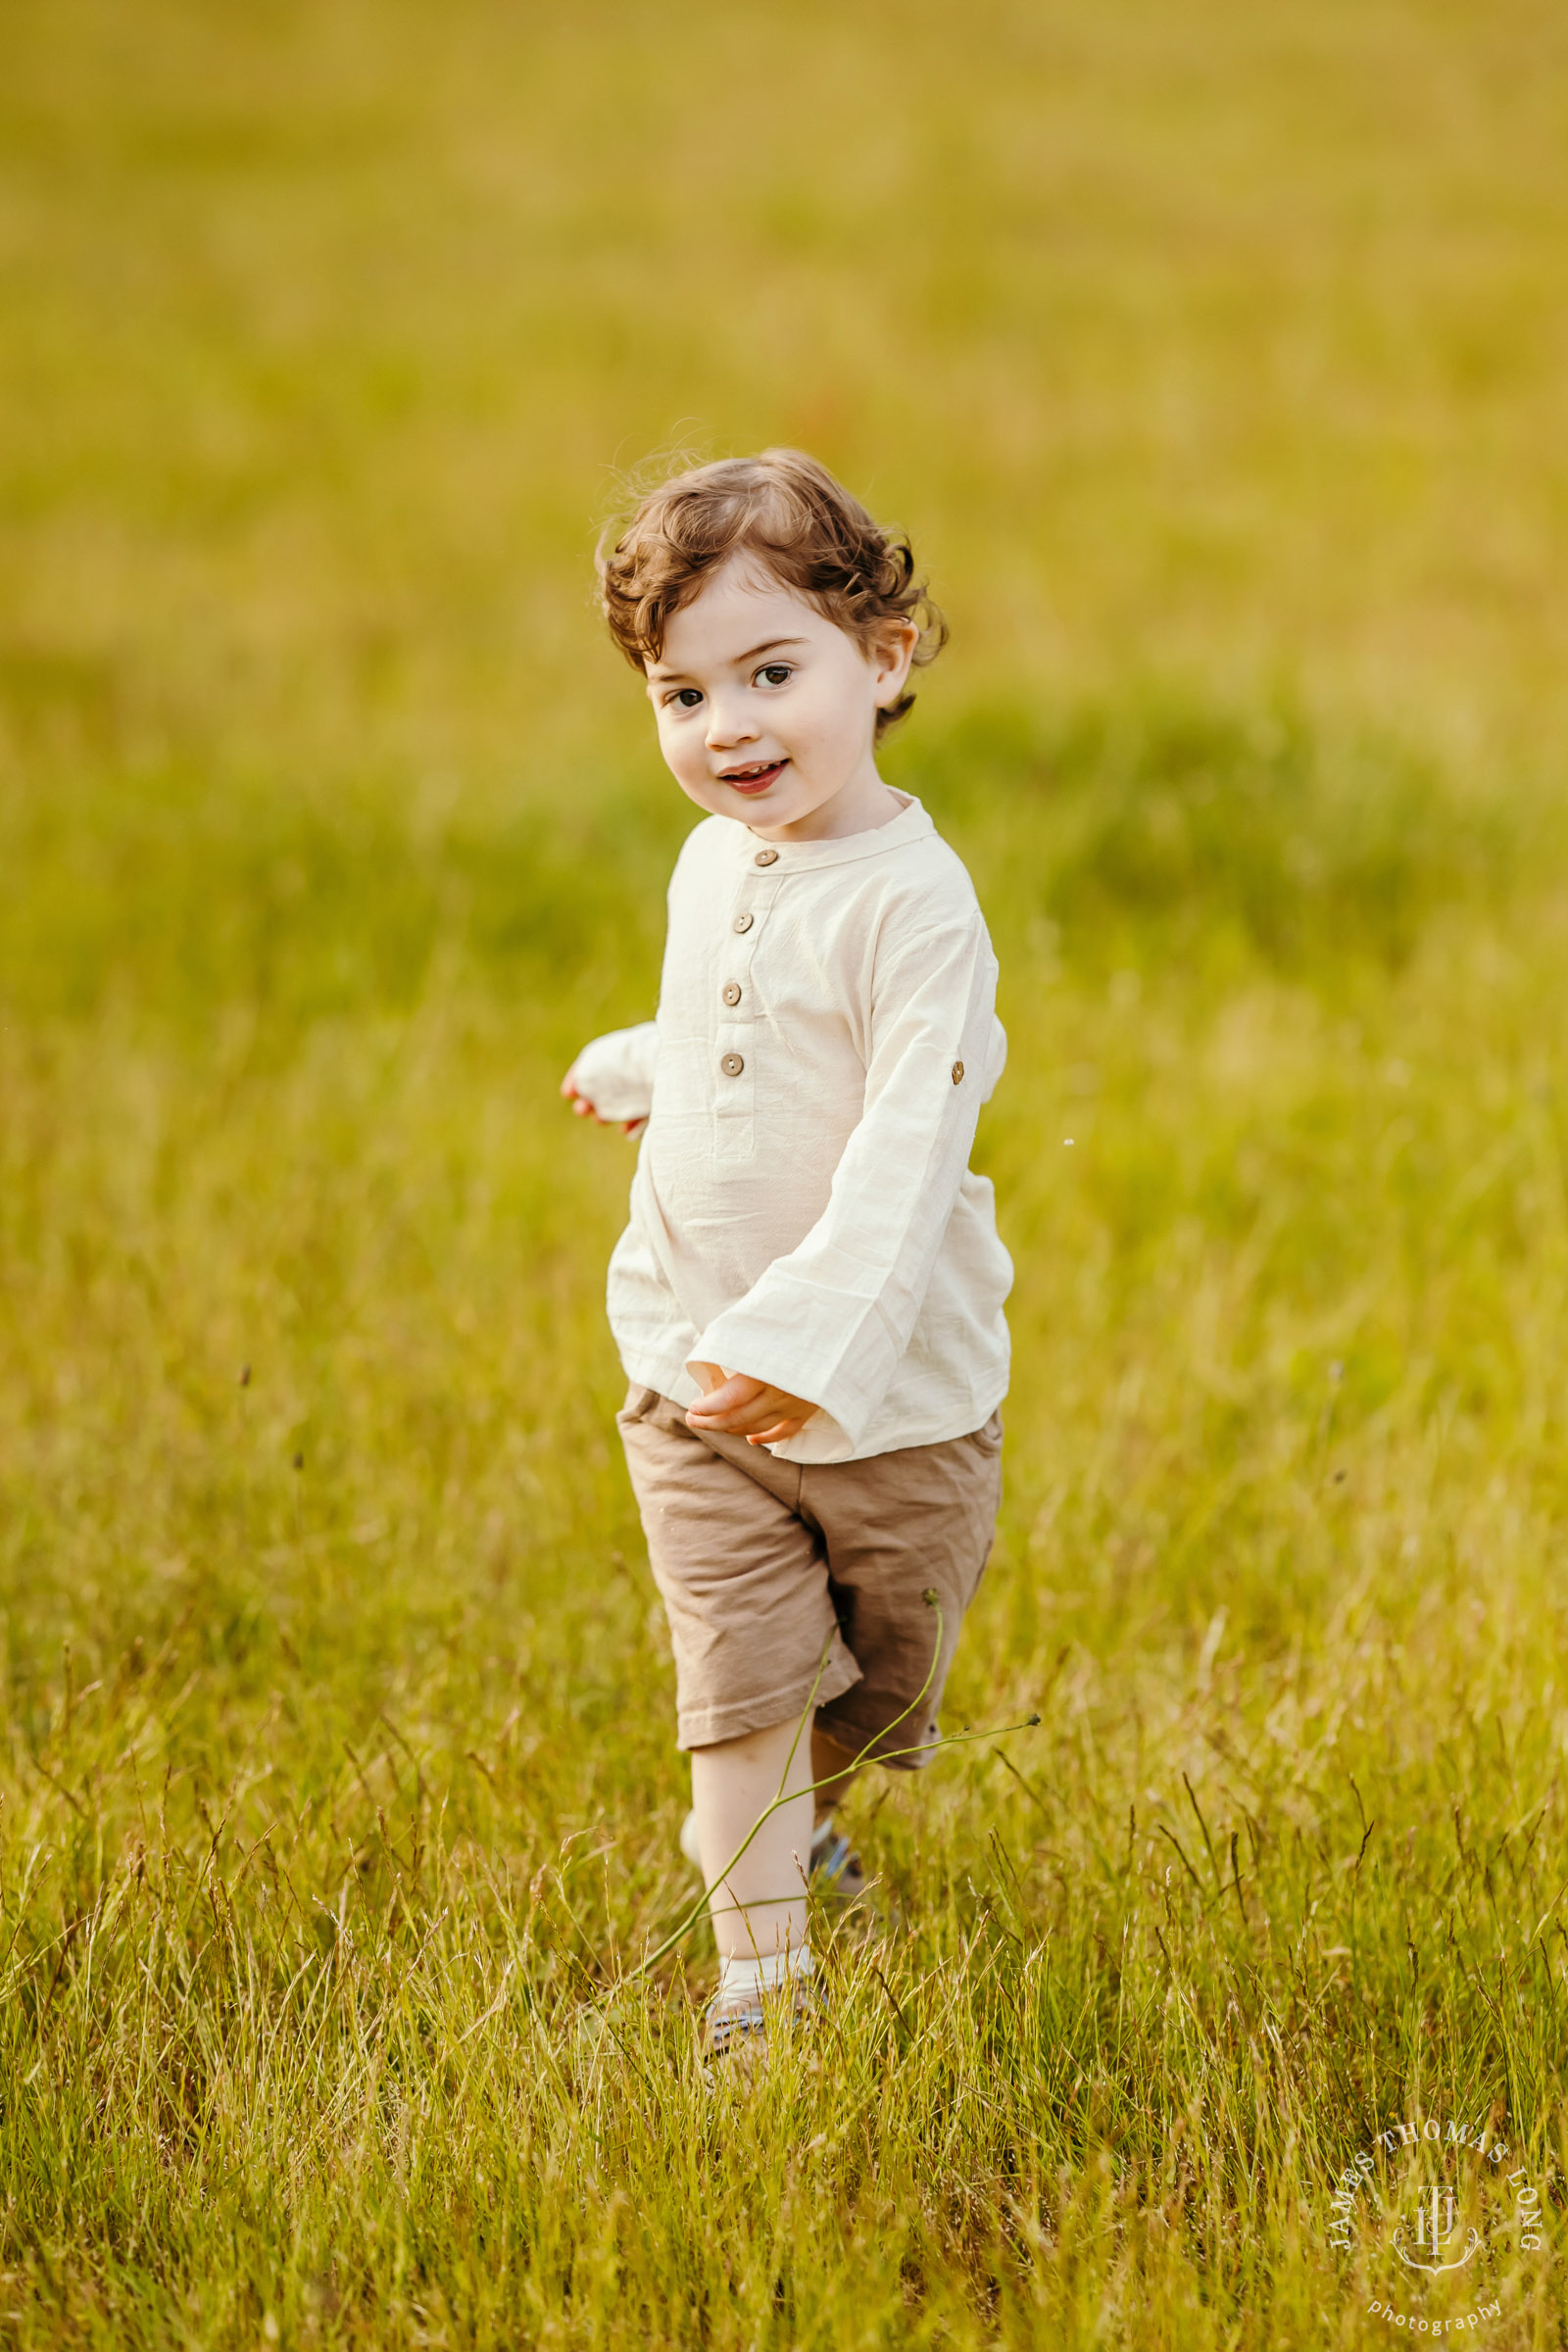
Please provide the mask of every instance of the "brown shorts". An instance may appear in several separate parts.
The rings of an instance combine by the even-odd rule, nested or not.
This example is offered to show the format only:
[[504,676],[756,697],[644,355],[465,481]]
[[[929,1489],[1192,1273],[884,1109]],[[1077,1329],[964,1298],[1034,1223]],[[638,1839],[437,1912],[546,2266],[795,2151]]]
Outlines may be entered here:
[[[816,1690],[815,1720],[835,1742],[853,1753],[911,1748],[936,1736],[938,1708],[963,1615],[977,1589],[991,1547],[1001,1489],[1001,1415],[969,1436],[844,1463],[797,1465],[737,1438],[690,1430],[682,1408],[651,1390],[634,1385],[617,1418],[657,1582],[665,1604],[676,1665],[679,1747],[703,1747],[799,1716]],[[895,1759],[906,1769],[925,1761],[918,1754]]]

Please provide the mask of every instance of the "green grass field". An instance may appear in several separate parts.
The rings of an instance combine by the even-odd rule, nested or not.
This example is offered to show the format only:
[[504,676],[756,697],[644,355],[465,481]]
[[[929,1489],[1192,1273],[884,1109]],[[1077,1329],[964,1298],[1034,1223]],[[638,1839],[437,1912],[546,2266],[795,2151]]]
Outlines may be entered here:
[[[268,0],[4,3],[0,8],[0,2341],[26,2347],[1259,2347],[1370,2344],[1442,2327],[1509,2349],[1566,2341],[1556,2222],[1568,2161],[1565,1527],[1568,587],[1568,26],[1537,0],[1126,0],[845,9]],[[688,1904],[669,1661],[610,1419],[620,1391],[600,1302],[631,1153],[566,1119],[554,1087],[583,1038],[651,1008],[667,867],[688,818],[588,602],[588,550],[621,466],[800,439],[914,534],[956,633],[890,762],[972,863],[997,938],[1013,1059],[980,1136],[1018,1268],[1004,1523],[949,1695],[952,1731],[1043,1720],[858,1793],[852,1825],[905,1918],[881,1943],[831,1942],[832,2026],[750,2088],[702,2083],[693,2024],[713,1973],[705,1931],[638,1976]],[[1484,2247],[1456,2274],[1399,2273],[1388,2230],[1413,2176],[1385,2150],[1339,2247],[1330,2200],[1345,2166],[1406,2117],[1457,2119],[1509,2144],[1507,2168],[1450,2158]],[[1544,2245],[1531,2245],[1505,2168],[1545,2199]]]

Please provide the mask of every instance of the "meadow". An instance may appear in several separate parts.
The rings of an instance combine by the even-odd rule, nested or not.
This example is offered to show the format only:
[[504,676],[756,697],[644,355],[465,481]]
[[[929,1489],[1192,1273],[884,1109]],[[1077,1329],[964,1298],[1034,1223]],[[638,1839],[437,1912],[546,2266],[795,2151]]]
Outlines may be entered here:
[[[0,2340],[21,2347],[1127,2347],[1210,2352],[1454,2331],[1509,2350],[1568,2341],[1555,2245],[1568,2157],[1565,1544],[1568,522],[1568,28],[1537,0],[979,1],[969,11],[689,6],[169,0],[0,0]],[[751,2083],[703,2079],[695,2033],[714,1965],[701,1928],[645,1967],[690,1907],[667,1647],[611,1422],[622,1390],[601,1306],[632,1149],[566,1118],[555,1086],[583,1039],[652,1007],[667,868],[689,818],[590,606],[588,551],[631,466],[799,440],[911,532],[955,633],[887,762],[971,862],[998,947],[1012,1060],[979,1137],[1018,1272],[1004,1520],[927,1774],[867,1780],[849,1817],[896,1924],[869,1940],[823,1920],[832,2023]],[[1445,2159],[1485,2243],[1454,2275],[1398,2272],[1389,2232],[1412,2176],[1383,2132],[1405,2118],[1461,2120],[1480,2160]],[[1489,2148],[1544,2200],[1538,2245]],[[1348,2226],[1331,2200],[1359,2150],[1373,2151]]]

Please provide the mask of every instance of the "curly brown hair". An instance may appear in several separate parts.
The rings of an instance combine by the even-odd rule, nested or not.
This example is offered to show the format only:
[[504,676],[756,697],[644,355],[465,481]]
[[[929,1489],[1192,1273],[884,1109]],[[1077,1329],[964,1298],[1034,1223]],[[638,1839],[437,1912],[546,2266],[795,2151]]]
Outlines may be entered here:
[[[939,654],[949,634],[944,616],[925,592],[906,536],[884,528],[819,463],[798,450],[772,447],[754,457],[723,460],[676,473],[644,496],[626,520],[607,526],[596,553],[600,604],[612,634],[631,665],[639,669],[661,658],[669,618],[695,598],[709,574],[733,554],[745,553],[781,585],[795,591],[866,648],[891,621],[914,620],[921,631],[912,662],[922,667]],[[915,697],[909,691],[876,716],[878,738],[906,713]]]

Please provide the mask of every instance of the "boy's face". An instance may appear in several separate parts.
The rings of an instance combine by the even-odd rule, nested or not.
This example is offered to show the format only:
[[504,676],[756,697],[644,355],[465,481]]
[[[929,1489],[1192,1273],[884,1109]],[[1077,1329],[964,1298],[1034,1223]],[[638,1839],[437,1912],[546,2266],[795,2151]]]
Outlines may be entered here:
[[739,556],[727,561],[667,627],[662,658],[647,670],[662,755],[681,788],[702,808],[745,823],[760,833],[802,839],[880,822],[887,795],[874,766],[875,712],[901,695],[918,634],[912,624],[896,625],[870,654],[813,607]]

